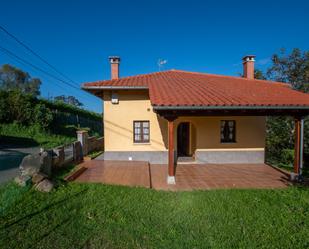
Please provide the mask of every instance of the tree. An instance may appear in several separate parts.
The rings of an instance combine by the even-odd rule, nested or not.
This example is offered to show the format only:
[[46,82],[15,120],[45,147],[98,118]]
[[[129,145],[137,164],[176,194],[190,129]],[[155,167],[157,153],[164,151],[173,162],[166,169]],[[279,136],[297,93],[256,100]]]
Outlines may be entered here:
[[41,80],[37,78],[31,78],[31,76],[26,72],[22,71],[22,70],[8,64],[4,64],[0,69],[0,89],[3,90],[8,91],[13,90],[18,90],[25,94],[29,94],[33,96],[37,96],[41,94],[40,93]]
[[290,82],[293,88],[305,92],[309,93],[309,51],[302,52],[299,48],[294,48],[290,54],[287,54],[285,49],[281,49],[279,54],[274,54],[272,57],[272,65],[267,71],[267,77],[272,80],[282,82]]
[[[266,78],[271,80],[288,83],[292,83],[293,89],[309,93],[309,51],[302,52],[300,49],[294,48],[290,54],[286,54],[286,50],[281,49],[279,54],[274,54],[272,57],[272,64],[267,71],[266,76],[261,72],[255,75],[262,79]],[[270,162],[287,165],[288,164],[292,165],[294,159],[289,155],[293,155],[294,139],[293,128],[294,126],[292,117],[268,117],[267,120],[266,159]],[[304,150],[304,154],[305,164],[308,165],[309,161],[309,124],[305,119]]]
[[53,116],[52,111],[43,104],[41,103],[37,103],[33,109],[32,123],[36,125],[38,125],[45,130],[46,130],[50,127],[51,123],[53,120]]
[[66,99],[65,95],[62,95],[54,97],[55,102],[56,101],[65,102],[66,104]]
[[61,101],[68,104],[78,107],[82,107],[83,105],[84,104],[80,102],[76,97],[72,96],[71,96],[59,95],[61,96],[57,96],[53,98],[57,101]]
[[79,107],[83,106],[83,102],[82,104],[78,99],[73,96],[68,96],[67,99],[67,103],[68,103],[75,106]]
[[0,123],[7,123],[16,122],[20,124],[23,124],[28,125],[31,121],[33,114],[32,110],[34,105],[31,101],[34,98],[30,95],[22,94],[21,91],[17,90],[13,91],[14,90],[10,91],[0,91]]
[[259,70],[260,69],[255,69],[254,72],[254,77],[255,79],[266,80],[266,76],[264,75],[263,71]]

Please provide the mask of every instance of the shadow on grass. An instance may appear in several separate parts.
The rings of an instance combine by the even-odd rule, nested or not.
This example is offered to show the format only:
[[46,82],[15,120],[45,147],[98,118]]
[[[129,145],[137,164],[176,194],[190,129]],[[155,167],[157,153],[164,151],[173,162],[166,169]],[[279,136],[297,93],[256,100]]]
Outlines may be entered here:
[[33,139],[31,138],[20,137],[8,136],[1,135],[0,138],[0,149],[11,148],[9,149],[17,148],[21,147],[26,148],[32,147],[39,146],[39,143]]
[[42,235],[40,237],[34,244],[36,244],[43,240],[47,237],[54,231],[61,227],[61,226],[65,225],[74,219],[70,217],[66,219],[64,219],[64,220],[53,227],[48,231]]
[[29,214],[15,221],[8,224],[4,224],[1,229],[6,229],[12,226],[21,222],[26,219],[30,219],[35,216],[40,214],[43,212],[47,211],[52,208],[57,206],[63,203],[78,197],[81,195],[85,194],[88,190],[85,189],[75,194],[62,199],[56,202],[52,203],[49,205],[43,208],[42,209],[35,212]]

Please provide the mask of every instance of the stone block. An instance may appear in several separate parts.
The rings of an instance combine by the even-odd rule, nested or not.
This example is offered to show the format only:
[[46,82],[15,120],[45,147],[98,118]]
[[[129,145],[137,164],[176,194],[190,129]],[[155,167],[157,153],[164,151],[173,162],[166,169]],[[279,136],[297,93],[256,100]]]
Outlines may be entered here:
[[47,178],[47,175],[46,175],[42,173],[35,173],[32,177],[32,183],[36,184],[42,181]]
[[41,168],[39,172],[43,173],[49,176],[51,176],[52,170],[52,151],[43,151],[45,152],[41,153]]
[[23,176],[29,175],[27,176],[32,176],[36,173],[42,172],[43,173],[49,176],[51,175],[52,156],[50,152],[48,152],[44,151],[44,152],[36,154],[30,155],[24,157],[20,165],[21,176],[22,175]]
[[18,185],[23,187],[27,186],[31,184],[31,177],[28,175],[20,175],[22,176],[17,176],[14,180]]
[[36,185],[35,189],[41,192],[49,192],[54,188],[54,184],[49,180],[48,179],[44,179],[44,180],[40,182]]
[[296,173],[292,172],[290,174],[290,181],[295,182],[302,182],[303,180],[302,176]]
[[53,157],[53,167],[59,167],[63,166],[65,160],[65,156],[64,147],[62,146],[58,147],[53,149],[54,156]]

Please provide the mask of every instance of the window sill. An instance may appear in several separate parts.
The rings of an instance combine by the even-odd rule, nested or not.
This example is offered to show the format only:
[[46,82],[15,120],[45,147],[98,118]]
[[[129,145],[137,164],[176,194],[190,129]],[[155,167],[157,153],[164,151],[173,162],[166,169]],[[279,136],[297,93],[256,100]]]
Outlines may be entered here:
[[133,145],[151,145],[151,143],[149,142],[143,142],[139,143],[133,143]]
[[238,142],[219,142],[222,144],[236,144]]

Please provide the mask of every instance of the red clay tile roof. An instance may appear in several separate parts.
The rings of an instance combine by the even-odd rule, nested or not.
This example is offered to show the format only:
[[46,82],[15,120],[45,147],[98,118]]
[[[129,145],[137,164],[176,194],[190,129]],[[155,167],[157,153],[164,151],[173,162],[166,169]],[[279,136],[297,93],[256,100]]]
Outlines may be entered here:
[[260,80],[250,80],[245,78],[189,72],[176,70],[159,72],[122,78],[115,80],[109,80],[90,83],[84,83],[83,88],[87,90],[93,87],[142,87],[149,88],[150,101],[153,106],[179,106],[183,107],[202,106],[304,106],[309,107],[309,95],[289,88],[287,84],[276,82]]

